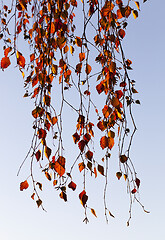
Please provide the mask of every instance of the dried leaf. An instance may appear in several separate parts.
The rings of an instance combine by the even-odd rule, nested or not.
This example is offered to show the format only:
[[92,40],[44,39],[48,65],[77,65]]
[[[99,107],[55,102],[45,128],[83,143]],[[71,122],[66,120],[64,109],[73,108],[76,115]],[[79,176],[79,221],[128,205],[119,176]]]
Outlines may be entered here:
[[78,144],[80,151],[83,152],[86,144],[87,143],[83,140],[81,140]]
[[100,145],[103,150],[105,148],[108,147],[108,138],[105,136],[103,136],[100,140]]
[[62,191],[59,196],[60,196],[60,198],[64,200],[66,203],[67,199],[67,196],[65,192],[63,191]]
[[50,174],[46,171],[45,170],[45,175],[48,180],[51,181],[52,178]]
[[89,150],[88,150],[85,155],[87,159],[92,160],[93,156],[93,152],[92,152]]
[[81,63],[85,58],[85,53],[79,53],[79,59]]
[[64,175],[65,171],[65,163],[66,161],[64,157],[62,156],[58,156],[60,157],[56,160],[58,161],[55,161],[54,166],[55,171],[60,175],[60,177]]
[[120,157],[120,161],[121,163],[125,163],[127,160],[129,158],[124,155],[121,155]]
[[39,182],[37,182],[36,185],[38,185],[39,188],[42,192],[42,184]]
[[135,19],[138,17],[138,11],[137,10],[133,10],[132,13]]
[[140,179],[136,178],[135,181],[136,184],[139,189],[140,183]]
[[41,155],[41,151],[39,150],[38,150],[35,155],[38,162],[40,159]]
[[88,195],[87,197],[86,192],[84,189],[79,195],[79,198],[81,203],[85,208],[85,205],[88,199]]
[[87,75],[89,75],[92,69],[90,65],[88,64],[86,64],[86,66],[85,71]]

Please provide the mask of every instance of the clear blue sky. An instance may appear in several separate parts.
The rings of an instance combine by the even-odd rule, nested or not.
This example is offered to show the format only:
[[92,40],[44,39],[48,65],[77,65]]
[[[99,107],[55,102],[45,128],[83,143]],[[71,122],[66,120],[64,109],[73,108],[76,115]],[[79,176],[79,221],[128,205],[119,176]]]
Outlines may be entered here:
[[[0,239],[6,240],[53,239],[69,239],[73,240],[96,239],[108,239],[125,240],[132,239],[137,240],[142,239],[148,239],[152,240],[165,238],[164,226],[165,206],[164,208],[165,199],[164,182],[165,160],[164,147],[165,149],[165,134],[164,121],[165,117],[164,106],[164,95],[165,83],[164,79],[165,59],[165,48],[164,41],[165,37],[164,24],[164,15],[165,3],[161,0],[149,1],[142,5],[139,18],[129,24],[125,44],[127,55],[133,62],[133,71],[132,76],[136,81],[136,88],[139,92],[138,97],[141,101],[141,105],[134,108],[134,112],[138,129],[134,139],[131,154],[141,181],[140,192],[140,198],[146,209],[150,211],[150,214],[145,214],[138,204],[133,204],[133,213],[132,220],[129,227],[125,227],[128,217],[129,201],[126,192],[124,181],[118,181],[114,178],[109,177],[111,188],[109,192],[109,203],[111,211],[115,215],[115,219],[109,217],[109,224],[107,225],[104,218],[102,199],[102,188],[98,186],[98,181],[91,190],[94,197],[92,205],[97,210],[98,219],[89,214],[90,222],[87,226],[82,222],[83,218],[83,209],[77,198],[79,191],[75,192],[75,196],[71,195],[68,203],[65,203],[59,198],[57,193],[45,179],[43,198],[47,212],[46,213],[36,207],[35,203],[29,198],[32,192],[31,188],[23,192],[19,192],[19,184],[28,173],[28,164],[25,165],[19,177],[15,176],[19,167],[28,149],[32,134],[31,124],[33,120],[31,116],[32,105],[29,100],[22,97],[24,93],[22,76],[16,69],[11,68],[4,72],[0,72],[0,107],[1,111],[0,126],[0,130],[1,134],[0,139],[1,162],[0,185],[1,192],[0,203]],[[115,156],[112,157],[112,166],[115,161]]]

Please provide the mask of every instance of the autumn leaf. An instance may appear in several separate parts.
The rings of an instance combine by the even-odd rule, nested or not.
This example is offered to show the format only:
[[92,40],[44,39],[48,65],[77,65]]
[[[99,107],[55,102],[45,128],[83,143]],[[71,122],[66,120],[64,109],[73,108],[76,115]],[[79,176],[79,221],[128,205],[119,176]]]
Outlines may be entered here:
[[93,156],[93,152],[92,152],[89,150],[88,150],[85,155],[86,158],[90,160],[92,160]]
[[79,198],[81,203],[85,208],[85,205],[88,199],[88,195],[87,197],[86,192],[84,189],[79,195]]
[[83,152],[86,144],[87,143],[83,140],[81,140],[78,144],[80,151]]
[[1,60],[1,68],[4,69],[8,67],[11,63],[9,57],[3,57]]
[[135,19],[138,17],[138,11],[137,10],[133,10],[132,13]]
[[57,117],[52,117],[51,120],[52,125],[55,125],[57,123],[58,119]]
[[48,180],[51,181],[52,178],[50,174],[46,171],[45,170],[45,175]]
[[85,167],[85,166],[84,162],[82,162],[78,164],[79,168],[80,173]]
[[103,136],[100,140],[100,145],[103,150],[105,148],[108,147],[108,138],[105,136]]
[[34,200],[35,193],[34,192],[31,196],[32,199]]
[[133,194],[135,194],[137,191],[135,188],[130,192]]
[[67,196],[65,192],[63,191],[62,191],[59,196],[60,196],[60,198],[64,200],[66,203],[67,199]]
[[62,156],[58,156],[60,157],[56,160],[58,161],[55,161],[54,166],[55,171],[60,175],[60,177],[64,175],[65,171],[65,161],[66,161],[64,157]]
[[17,51],[16,55],[17,57],[17,64],[20,65],[23,69],[25,66],[25,59],[20,52]]
[[92,207],[91,209],[91,212],[96,218],[97,216],[95,211]]
[[117,172],[116,175],[116,176],[118,179],[119,181],[122,175],[122,173],[121,172]]
[[25,181],[20,183],[20,191],[24,191],[23,190],[28,188],[29,186],[28,182],[27,181],[26,179]]
[[125,31],[122,29],[121,28],[118,32],[119,36],[123,39],[125,36]]
[[86,66],[85,71],[87,75],[89,75],[92,69],[90,65],[88,64],[86,64]]
[[91,139],[91,135],[88,133],[86,133],[83,137],[83,138],[86,143],[87,144]]
[[77,46],[80,47],[82,46],[82,41],[80,37],[76,37],[75,41]]
[[46,157],[48,160],[50,156],[52,151],[49,147],[45,146],[44,151]]
[[72,189],[74,192],[75,190],[77,185],[72,181],[68,184],[68,187]]
[[111,149],[113,148],[114,144],[114,138],[110,137],[108,137],[108,148]]
[[140,185],[140,179],[136,178],[135,181],[135,182],[137,186],[138,189]]
[[38,150],[35,155],[38,162],[40,159],[41,155],[41,151],[39,150]]
[[104,176],[104,167],[98,164],[98,172],[102,175]]
[[42,202],[42,201],[43,200],[39,199],[36,201],[38,208],[41,206]]
[[80,139],[80,137],[78,133],[77,132],[72,135],[74,143],[76,144]]
[[97,176],[97,171],[95,166],[94,169],[95,179]]
[[39,188],[42,192],[42,184],[39,182],[37,182],[36,185],[38,185]]
[[85,58],[85,53],[79,53],[79,59],[81,63]]
[[121,155],[120,157],[120,161],[121,163],[125,163],[127,160],[129,158],[124,155]]

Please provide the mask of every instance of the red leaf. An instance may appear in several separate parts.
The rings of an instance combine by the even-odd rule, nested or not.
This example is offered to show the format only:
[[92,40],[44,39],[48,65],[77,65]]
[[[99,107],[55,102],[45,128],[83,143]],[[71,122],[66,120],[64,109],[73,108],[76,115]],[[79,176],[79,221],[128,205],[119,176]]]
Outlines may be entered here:
[[135,194],[137,191],[135,188],[130,192],[133,194]]
[[125,31],[122,29],[121,28],[118,32],[119,36],[123,39],[125,36]]
[[25,66],[25,59],[20,52],[17,51],[17,64],[21,66],[23,69]]
[[26,179],[25,181],[20,183],[20,191],[24,191],[23,190],[28,188],[29,186],[28,182],[27,181]]
[[59,196],[60,196],[60,198],[64,200],[66,203],[67,199],[67,196],[65,192],[63,191],[62,191]]

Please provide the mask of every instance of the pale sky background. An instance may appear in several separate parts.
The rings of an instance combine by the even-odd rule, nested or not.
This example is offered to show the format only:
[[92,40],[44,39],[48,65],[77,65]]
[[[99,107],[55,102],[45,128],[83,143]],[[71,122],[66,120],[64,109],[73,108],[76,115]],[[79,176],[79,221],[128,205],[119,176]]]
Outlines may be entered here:
[[[11,67],[4,72],[0,72],[0,107],[1,111],[0,126],[0,154],[1,162],[0,185],[1,194],[0,201],[0,239],[7,240],[22,240],[37,239],[41,240],[50,239],[68,239],[73,240],[96,239],[108,239],[125,240],[132,239],[137,240],[142,239],[165,239],[164,221],[165,211],[165,192],[164,188],[165,162],[165,157],[164,153],[165,145],[165,132],[164,121],[165,117],[164,106],[164,95],[165,83],[164,79],[165,59],[165,48],[164,41],[165,37],[164,22],[164,16],[165,2],[161,0],[149,1],[141,5],[141,10],[139,18],[135,20],[131,17],[132,22],[128,25],[127,35],[124,41],[127,55],[133,62],[133,69],[132,76],[136,81],[136,88],[139,92],[138,97],[142,104],[134,107],[134,113],[138,129],[134,139],[131,154],[132,158],[141,181],[140,192],[140,198],[146,209],[150,211],[150,214],[146,214],[136,202],[133,206],[133,210],[132,219],[129,227],[126,227],[126,222],[128,218],[129,202],[124,180],[119,181],[112,175],[109,177],[110,187],[108,194],[108,204],[115,218],[109,218],[109,224],[107,225],[104,217],[104,213],[102,197],[102,185],[98,185],[99,180],[103,183],[100,175],[94,185],[90,189],[93,195],[92,206],[96,211],[98,218],[89,213],[89,218],[90,222],[86,225],[82,221],[84,217],[83,212],[83,208],[79,202],[78,198],[79,190],[69,195],[69,200],[66,204],[58,197],[58,193],[52,188],[50,183],[44,177],[44,191],[42,195],[44,203],[47,213],[38,208],[31,198],[32,189],[30,188],[20,193],[19,187],[19,183],[27,177],[29,169],[27,163],[18,178],[16,175],[19,167],[28,150],[33,132],[31,127],[33,119],[31,113],[33,106],[29,99],[23,99],[24,92],[22,77],[18,70]],[[66,132],[66,137],[68,137],[68,146],[73,146],[71,137]],[[117,156],[113,155],[111,165],[115,162]]]

